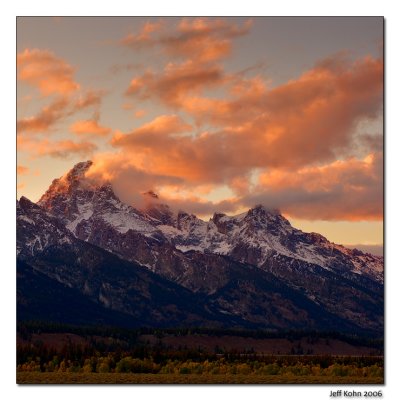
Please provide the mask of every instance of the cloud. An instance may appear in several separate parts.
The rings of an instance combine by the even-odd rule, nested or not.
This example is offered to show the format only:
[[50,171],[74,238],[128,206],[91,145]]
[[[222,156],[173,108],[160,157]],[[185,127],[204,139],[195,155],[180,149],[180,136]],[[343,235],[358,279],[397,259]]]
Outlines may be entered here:
[[241,26],[235,24],[225,19],[213,18],[183,18],[174,28],[172,33],[165,30],[165,24],[159,23],[146,23],[138,34],[130,34],[121,40],[121,44],[136,50],[158,46],[169,56],[177,57],[191,60],[197,63],[205,63],[215,61],[230,55],[232,48],[232,39],[242,36],[248,33],[252,24],[250,20],[246,22]]
[[[179,166],[182,176],[188,176],[195,169],[199,179],[220,182],[247,174],[254,168],[300,168],[304,166],[332,161],[353,142],[356,126],[360,120],[377,118],[382,113],[383,67],[382,60],[366,57],[351,63],[341,57],[333,63],[333,57],[325,62],[321,62],[298,78],[270,90],[260,77],[236,80],[230,89],[232,96],[224,100],[191,96],[189,92],[195,90],[188,86],[176,91],[180,95],[172,94],[169,88],[159,91],[160,86],[151,84],[145,89],[145,93],[157,96],[168,105],[172,102],[181,111],[185,111],[199,122],[213,126],[213,130],[190,137],[181,138],[169,133],[147,147],[144,155],[159,172],[168,164],[162,150],[169,149],[169,163]],[[141,81],[137,87],[143,86]]]
[[146,115],[146,110],[142,109],[138,109],[140,110],[136,110],[134,114],[136,118],[141,118]]
[[[138,109],[134,111],[133,115],[137,118],[141,118],[147,114],[147,111],[144,109]],[[121,107],[123,110],[127,110],[128,111],[133,110],[137,107],[135,105],[129,102],[125,102],[127,103],[123,103]]]
[[129,204],[134,204],[137,208],[143,206],[145,201],[143,193],[153,189],[157,189],[161,185],[170,185],[172,184],[179,185],[183,182],[180,179],[164,175],[160,175],[151,170],[141,169],[136,166],[136,160],[129,154],[120,152],[118,153],[107,153],[97,154],[92,158],[93,164],[86,175],[89,179],[93,179],[99,181],[108,181],[112,182],[114,190],[121,200]]
[[128,134],[119,133],[115,134],[112,140],[112,144],[117,147],[122,147],[129,146],[146,149],[151,148],[154,142],[158,142],[161,147],[163,142],[166,143],[172,137],[179,139],[182,133],[190,132],[192,129],[191,125],[187,124],[177,115],[161,115],[150,122],[145,124]]
[[68,117],[89,107],[99,107],[101,103],[103,92],[99,91],[88,91],[88,92],[81,94],[77,97],[61,96],[57,96],[49,105],[45,106],[34,116],[23,118],[17,121],[17,132],[20,134],[25,132],[36,133],[46,133],[54,127],[58,123]]
[[295,218],[307,219],[340,220],[381,220],[383,216],[383,153],[376,153],[366,156],[363,160],[352,158],[345,160],[340,160],[318,167],[306,167],[299,170],[291,171],[274,170],[261,173],[259,180],[259,184],[252,193],[241,200],[242,204],[247,206],[259,203],[268,205],[273,208],[277,208]]
[[43,133],[47,131],[52,127],[59,121],[65,117],[67,113],[67,109],[69,105],[68,99],[64,97],[56,98],[50,105],[43,107],[41,111],[36,115],[31,117],[23,118],[17,121],[17,129],[18,133],[27,132],[39,132]]
[[212,88],[226,84],[232,78],[224,72],[222,66],[218,64],[219,60],[228,56],[231,52],[233,39],[249,32],[251,21],[246,22],[241,27],[225,20],[201,18],[182,19],[172,34],[160,29],[161,25],[157,27],[158,36],[153,38],[147,30],[137,35],[130,35],[122,40],[123,44],[135,48],[159,45],[167,55],[181,59],[177,62],[173,61],[168,62],[161,73],[150,70],[132,79],[125,94],[135,96],[142,100],[149,99],[158,99],[169,106],[180,108],[187,94],[196,95],[202,94],[205,89]]
[[[140,171],[150,171],[155,175],[164,177],[163,184],[155,185],[162,193],[167,185],[166,177],[177,179],[183,191],[193,191],[205,185],[226,186],[236,195],[224,204],[209,202],[204,197],[179,195],[168,199],[176,204],[188,198],[187,205],[192,209],[190,202],[196,203],[203,210],[213,207],[229,210],[252,206],[257,203],[270,204],[295,217],[314,219],[382,219],[382,198],[383,174],[379,167],[382,144],[382,127],[374,134],[360,132],[360,121],[378,121],[382,114],[383,64],[381,59],[368,56],[351,62],[342,54],[337,54],[316,63],[314,67],[286,83],[272,88],[259,76],[247,78],[242,75],[228,75],[217,65],[170,64],[160,74],[148,73],[134,80],[130,87],[130,94],[142,98],[154,98],[195,120],[195,125],[191,127],[180,117],[165,115],[126,134],[120,132],[113,137],[112,144],[127,156],[131,156],[130,165]],[[226,95],[222,98],[204,97],[205,88],[214,86],[225,89]],[[205,79],[199,71],[209,71],[213,68],[218,72],[213,79]],[[260,186],[253,181],[256,173],[261,173]],[[358,156],[373,154],[364,159]],[[206,124],[210,128],[201,130]]]
[[[367,56],[352,61],[343,51],[319,61],[311,68],[283,84],[273,86],[256,68],[234,73],[225,71],[222,61],[232,53],[234,40],[246,34],[251,26],[251,21],[242,25],[216,18],[181,19],[172,29],[166,22],[148,23],[138,32],[121,39],[121,44],[135,50],[154,49],[157,56],[167,56],[168,62],[161,68],[150,69],[133,77],[125,93],[131,103],[124,107],[139,119],[144,115],[139,102],[153,101],[164,107],[163,114],[128,132],[116,131],[110,142],[116,152],[108,154],[96,154],[89,174],[92,178],[112,181],[118,195],[124,200],[137,206],[143,202],[142,193],[152,190],[176,209],[183,209],[204,215],[215,211],[230,212],[262,203],[297,218],[337,220],[376,220],[382,218],[383,173],[382,168],[382,128],[379,124],[382,113],[383,89],[383,59]],[[34,73],[26,82],[37,86],[43,94],[57,94],[56,98],[35,116],[18,121],[18,132],[48,132],[59,122],[87,107],[95,107],[95,117],[79,119],[69,127],[77,135],[107,136],[112,130],[99,124],[98,114],[103,92],[90,91],[83,94],[78,90],[51,92]],[[95,152],[96,146],[89,142],[36,140],[25,138],[25,146],[37,156],[67,157],[72,154],[85,156]],[[114,65],[115,72],[137,69],[137,64]],[[209,193],[224,191],[224,201],[221,196]],[[72,79],[74,70],[70,67],[68,76]]]
[[88,141],[75,142],[71,140],[67,140],[51,141],[47,139],[37,139],[19,135],[17,138],[17,148],[21,151],[27,151],[33,158],[47,156],[55,158],[69,158],[73,156],[86,157],[93,155],[98,146]]
[[83,93],[80,93],[78,97],[72,101],[72,106],[73,112],[76,112],[86,108],[91,107],[99,108],[101,104],[103,96],[107,93],[103,90],[89,90]]
[[123,45],[127,46],[135,50],[155,45],[155,40],[152,34],[160,30],[162,26],[162,22],[151,23],[153,22],[147,22],[143,24],[143,25],[139,33],[135,34],[130,33],[119,42]]
[[57,123],[68,117],[89,107],[95,107],[98,112],[102,99],[106,92],[102,90],[82,90],[79,84],[75,82],[73,77],[75,69],[64,60],[58,57],[53,53],[47,50],[39,49],[26,49],[17,55],[18,79],[35,87],[45,96],[52,96],[50,103],[43,107],[35,116],[24,117],[17,121],[17,130],[19,134],[28,132],[33,133],[46,133],[52,129]]
[[29,168],[25,166],[19,165],[17,167],[17,174],[20,175],[24,175],[28,174],[29,170]]
[[216,60],[229,56],[232,48],[231,42],[234,38],[245,35],[249,32],[252,22],[249,20],[241,26],[236,25],[224,19],[218,19],[196,18],[192,19],[184,18],[179,23],[177,29],[177,33],[169,36],[163,37],[160,41],[168,54],[192,59],[198,62],[207,62]]
[[38,88],[41,93],[46,96],[54,94],[61,95],[68,95],[79,89],[79,85],[73,80],[74,68],[53,53],[47,50],[35,49],[26,49],[17,55],[18,79]]
[[[17,122],[17,145],[18,151],[24,151],[34,158],[45,156],[57,158],[67,158],[72,156],[85,157],[92,155],[97,148],[95,144],[85,140],[81,141],[65,140],[51,140],[47,138],[49,133],[54,133],[58,124],[70,117],[89,108],[93,108],[95,112],[91,119],[78,121],[71,126],[76,135],[85,134],[96,136],[103,136],[110,133],[110,129],[102,126],[98,123],[99,117],[99,110],[103,96],[107,93],[103,90],[83,89],[73,80],[74,68],[47,50],[27,49],[17,56],[18,70],[18,79],[37,87],[44,96],[49,96],[48,103],[35,115],[21,118]],[[45,139],[40,138],[41,135],[46,135]]]
[[[228,199],[221,202],[214,202],[207,200],[196,194],[202,193],[202,187],[191,188],[189,187],[185,188],[185,183],[182,179],[167,175],[161,175],[156,173],[150,169],[141,169],[137,167],[134,159],[127,153],[120,152],[118,153],[108,153],[98,154],[93,157],[93,164],[86,175],[87,178],[101,182],[112,182],[114,191],[123,202],[131,204],[140,209],[146,208],[149,202],[149,197],[146,193],[151,192],[156,193],[158,197],[157,202],[161,204],[167,204],[176,212],[181,210],[199,215],[208,215],[216,211],[234,212],[237,208],[237,203],[232,199]],[[153,197],[151,201],[156,201]],[[178,189],[175,191],[170,188]]]
[[111,129],[107,127],[101,126],[96,119],[92,119],[88,120],[80,120],[73,123],[70,127],[71,132],[77,135],[87,135],[102,136],[106,136],[111,133]]
[[37,152],[39,156],[45,155],[56,158],[68,158],[72,156],[76,156],[85,157],[92,155],[97,148],[96,144],[86,141],[76,142],[69,140],[60,140],[62,141],[51,142],[45,141],[41,142]]
[[[314,220],[346,220],[350,221],[371,220],[381,220],[383,216],[383,153],[370,154],[363,159],[352,158],[334,162],[318,167],[308,167],[291,171],[279,169],[261,172],[257,181],[251,189],[247,187],[243,190],[242,185],[249,184],[247,178],[240,182],[233,181],[231,187],[234,193],[222,200],[209,200],[206,195],[212,190],[217,189],[218,185],[210,186],[168,173],[164,174],[152,168],[144,168],[132,154],[121,152],[115,154],[97,155],[93,166],[89,172],[89,177],[112,182],[118,196],[124,201],[140,208],[146,204],[141,193],[151,190],[158,194],[160,203],[167,203],[175,211],[182,210],[200,215],[209,215],[215,212],[234,213],[257,204],[263,204],[271,208],[278,208],[283,213],[295,218]],[[239,190],[235,190],[235,184],[239,185]]]
[[188,93],[195,94],[201,93],[204,89],[215,87],[222,84],[227,78],[223,73],[222,67],[215,65],[202,65],[190,60],[183,63],[171,63],[167,64],[163,72],[159,74],[149,71],[140,76],[133,78],[126,92],[127,96],[135,96],[142,100],[153,98],[158,99],[169,106],[181,106],[184,98]]

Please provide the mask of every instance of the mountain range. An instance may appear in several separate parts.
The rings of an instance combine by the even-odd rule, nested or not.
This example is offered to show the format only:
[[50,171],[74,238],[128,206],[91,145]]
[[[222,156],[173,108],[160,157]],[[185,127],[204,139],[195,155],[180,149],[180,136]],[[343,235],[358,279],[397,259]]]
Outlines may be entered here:
[[235,217],[216,212],[208,222],[183,211],[174,211],[151,191],[145,194],[151,201],[145,209],[140,210],[118,199],[110,182],[96,182],[85,177],[93,162],[87,161],[78,164],[60,178],[54,181],[36,204],[23,197],[17,203],[17,302],[19,319],[48,319],[61,322],[137,326],[205,326],[274,329],[309,329],[383,333],[383,257],[373,255],[332,243],[318,233],[306,233],[293,227],[279,211],[259,205]]

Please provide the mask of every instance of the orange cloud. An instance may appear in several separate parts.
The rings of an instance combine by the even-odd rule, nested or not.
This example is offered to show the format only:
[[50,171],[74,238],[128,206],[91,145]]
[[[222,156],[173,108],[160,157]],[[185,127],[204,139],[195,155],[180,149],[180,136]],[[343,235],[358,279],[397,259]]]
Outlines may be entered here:
[[28,174],[29,170],[29,168],[21,165],[18,165],[17,168],[17,174],[20,175],[24,175]]
[[161,22],[154,23],[146,22],[142,27],[141,31],[137,34],[130,34],[128,35],[120,41],[121,44],[132,48],[136,50],[145,47],[153,46],[155,44],[155,40],[152,34],[160,30],[162,26]]
[[220,125],[222,129],[191,136],[177,136],[172,128],[157,135],[157,140],[151,135],[142,138],[135,131],[114,141],[113,145],[135,152],[135,157],[153,168],[158,174],[170,174],[184,179],[215,183],[226,183],[238,176],[248,175],[254,168],[299,168],[312,164],[334,160],[337,152],[343,151],[354,139],[354,127],[360,119],[377,117],[381,111],[382,103],[382,60],[367,58],[351,64],[340,62],[340,68],[334,68],[327,64],[317,66],[299,78],[269,91],[259,78],[252,79],[239,85],[235,84],[235,91],[240,97],[223,101],[199,98],[197,105],[189,110],[214,125]]
[[201,93],[204,89],[215,87],[221,84],[228,78],[224,76],[222,68],[217,65],[202,65],[190,60],[183,63],[177,64],[171,63],[167,64],[162,74],[156,74],[150,71],[147,72],[141,76],[133,78],[125,94],[136,96],[143,100],[154,97],[159,99],[166,104],[170,106],[180,106],[185,96],[189,93],[194,94]]
[[74,142],[70,140],[61,140],[63,141],[51,142],[45,141],[41,142],[38,148],[38,155],[40,156],[45,155],[57,158],[67,158],[71,156],[79,156],[84,157],[92,155],[97,148],[96,144],[86,141],[78,142]]
[[253,193],[242,200],[245,204],[263,203],[271,207],[278,207],[284,212],[294,217],[306,219],[345,220],[381,220],[383,216],[383,153],[368,154],[363,160],[353,158],[335,161],[330,164],[317,167],[306,167],[299,170],[291,171],[274,170],[262,173],[259,179],[259,184]]
[[134,114],[136,118],[141,118],[146,115],[146,111],[142,109],[140,109],[136,111],[135,112]]
[[[161,70],[150,70],[133,78],[125,94],[140,100],[155,100],[173,111],[174,115],[162,115],[127,133],[116,132],[110,142],[118,152],[109,155],[99,154],[94,157],[95,163],[88,174],[93,178],[111,180],[119,196],[125,201],[139,205],[144,191],[153,190],[174,207],[205,214],[215,211],[230,212],[259,203],[278,208],[283,212],[297,218],[320,219],[374,220],[382,218],[382,131],[374,135],[356,130],[360,121],[377,121],[382,114],[383,62],[380,58],[365,57],[351,62],[341,53],[320,61],[300,76],[274,88],[261,76],[246,77],[246,73],[226,73],[220,61],[231,53],[233,39],[247,33],[250,23],[238,27],[226,20],[197,18],[182,20],[171,34],[163,24],[145,25],[139,33],[123,38],[123,44],[135,49],[157,46],[170,57],[177,57]],[[61,120],[85,107],[100,105],[102,93],[91,92],[79,98],[67,97],[59,98],[35,116],[18,121],[18,131],[45,132]],[[65,158],[72,154],[89,155],[97,147],[90,142],[56,141],[31,141],[20,146],[30,149],[34,154]],[[98,117],[76,121],[69,129],[76,134],[107,135],[111,130],[98,124]],[[224,187],[233,196],[224,201],[208,201],[206,192]],[[144,110],[136,110],[135,116],[140,118]]]
[[30,117],[22,119],[17,121],[17,129],[18,133],[27,132],[41,132],[43,133],[47,131],[54,125],[59,121],[65,117],[69,103],[68,98],[60,97],[62,98],[57,98],[48,106],[43,107],[41,111],[35,116]]
[[383,215],[383,153],[372,153],[363,159],[351,158],[316,167],[306,167],[293,171],[277,169],[262,172],[256,183],[251,184],[249,178],[240,178],[239,172],[229,185],[236,195],[227,199],[211,201],[204,197],[210,190],[218,188],[218,184],[213,186],[205,185],[186,174],[174,174],[173,169],[162,175],[162,170],[151,167],[145,168],[146,163],[141,164],[137,158],[127,152],[121,152],[116,154],[98,155],[94,158],[94,164],[89,173],[90,178],[112,181],[119,198],[138,207],[144,206],[142,194],[151,189],[159,195],[161,203],[166,203],[176,210],[183,210],[201,215],[209,215],[216,211],[228,213],[233,213],[260,203],[272,208],[279,208],[282,212],[295,218],[307,219],[342,220],[381,220]]
[[73,114],[89,107],[95,107],[98,109],[105,92],[101,90],[94,90],[80,91],[80,86],[73,80],[74,69],[65,61],[57,57],[51,52],[47,50],[33,49],[26,49],[17,55],[18,79],[38,88],[41,93],[46,96],[55,95],[49,104],[43,107],[36,115],[22,118],[17,121],[17,130],[19,134],[27,132],[46,133],[59,122]]
[[132,48],[136,50],[156,46],[160,46],[168,55],[192,60],[197,63],[208,63],[226,57],[231,53],[232,47],[231,41],[235,38],[244,35],[248,33],[252,23],[248,21],[242,26],[236,25],[226,20],[215,18],[183,18],[174,28],[173,32],[170,33],[162,29],[165,25],[158,23],[155,24],[147,23],[138,34],[130,34],[121,40],[121,44]]
[[158,142],[160,143],[168,139],[171,135],[179,140],[180,134],[191,131],[192,127],[176,115],[163,115],[156,118],[150,122],[145,124],[128,134],[117,133],[112,140],[112,144],[115,146],[135,146],[145,148],[151,147],[154,142]]
[[252,24],[250,20],[246,22],[243,26],[238,26],[225,20],[219,19],[196,18],[192,19],[183,18],[177,28],[177,33],[169,36],[164,37],[160,40],[166,51],[171,55],[189,58],[198,62],[207,62],[214,61],[227,56],[231,53],[231,43],[232,39],[247,34]]
[[97,107],[97,108],[101,105],[102,99],[106,92],[102,90],[89,90],[84,93],[79,95],[79,97],[72,102],[72,107],[74,112],[77,111],[90,107]]
[[111,133],[111,129],[107,127],[104,127],[99,124],[97,120],[92,119],[90,120],[81,120],[77,121],[70,126],[70,131],[75,134],[80,135],[84,135],[105,136]]
[[[182,97],[181,108],[195,117],[198,122],[209,123],[220,126],[241,126],[252,121],[258,121],[259,125],[269,127],[273,125],[292,129],[298,126],[306,133],[314,134],[322,129],[318,125],[319,121],[329,118],[337,121],[334,125],[352,123],[356,117],[374,117],[381,110],[383,86],[383,63],[381,59],[375,59],[368,57],[358,60],[351,64],[340,56],[334,65],[332,58],[318,64],[299,78],[270,90],[261,78],[255,77],[250,79],[238,78],[232,85],[230,98],[220,99],[191,96],[190,93]],[[316,127],[309,127],[311,122]]]
[[[341,57],[333,58],[320,63],[297,79],[272,89],[268,88],[260,77],[236,79],[231,88],[232,97],[224,100],[192,96],[193,87],[184,85],[174,93],[169,86],[162,86],[154,83],[162,82],[163,76],[157,79],[153,77],[149,82],[137,81],[135,89],[143,91],[149,96],[153,95],[157,96],[168,105],[173,105],[195,117],[198,123],[210,124],[221,129],[192,138],[178,139],[171,136],[162,140],[163,149],[168,144],[172,154],[171,160],[179,165],[186,165],[184,171],[188,172],[192,169],[205,170],[202,175],[214,179],[225,179],[238,173],[244,175],[254,168],[272,167],[277,168],[297,168],[314,163],[330,161],[336,158],[336,153],[344,150],[354,139],[355,126],[360,120],[377,118],[382,110],[383,74],[383,60],[368,57],[349,63]],[[159,144],[155,143],[145,151],[147,158],[159,159]],[[173,78],[179,81],[179,73]],[[186,159],[186,154],[190,154],[190,159]]]
[[79,89],[79,85],[73,80],[74,68],[48,50],[32,49],[26,49],[17,55],[18,79],[38,88],[42,94],[46,96],[54,94],[63,95],[67,95]]
[[[123,41],[125,45],[144,47],[157,44],[170,56],[176,56],[185,60],[178,62],[169,62],[161,73],[156,73],[150,70],[143,74],[132,79],[126,93],[128,95],[136,96],[142,100],[153,98],[157,98],[169,106],[181,108],[188,94],[197,96],[208,88],[214,88],[224,85],[232,79],[229,75],[225,74],[221,66],[217,64],[218,60],[229,55],[232,47],[232,39],[248,33],[251,25],[251,20],[242,26],[238,26],[225,20],[215,19],[195,18],[197,19],[182,19],[172,34],[161,32],[159,36],[151,39],[147,33],[134,36],[130,35]],[[145,40],[139,39],[143,36]]]
[[89,91],[76,97],[78,98],[63,96],[56,97],[49,105],[42,108],[42,109],[37,115],[21,119],[17,121],[17,130],[19,134],[26,132],[46,133],[57,123],[70,116],[89,107],[99,107],[101,103],[103,92],[101,91]]
[[109,153],[97,154],[92,158],[93,164],[87,174],[87,178],[103,181],[111,181],[116,193],[122,200],[128,204],[134,204],[138,207],[144,204],[142,193],[146,192],[152,189],[156,189],[161,185],[181,184],[182,180],[170,176],[157,174],[149,169],[136,167],[137,159],[131,154],[121,152],[117,153]]
[[17,148],[21,151],[25,151],[29,153],[34,157],[48,156],[56,158],[68,158],[72,156],[77,156],[84,157],[91,156],[97,148],[96,145],[88,141],[75,142],[70,140],[51,141],[46,139],[42,140],[39,140],[19,135],[17,138]]
[[[202,96],[207,84],[195,79],[191,85],[184,68],[203,69],[188,63],[181,69],[172,64],[160,74],[148,74],[134,81],[131,87],[131,94],[144,98],[154,96],[166,104],[193,117],[197,124],[213,126],[213,130],[194,133],[177,115],[172,125],[169,115],[126,134],[117,133],[111,143],[126,156],[131,155],[130,167],[140,171],[151,171],[154,176],[163,176],[163,184],[150,186],[162,192],[168,184],[168,178],[177,180],[180,187],[190,191],[205,185],[226,185],[238,196],[225,205],[228,209],[251,206],[260,202],[272,205],[298,218],[353,219],[378,219],[382,217],[382,171],[378,169],[382,140],[381,131],[374,135],[359,133],[356,128],[360,121],[377,120],[382,112],[383,60],[367,57],[351,62],[340,53],[320,62],[297,78],[271,89],[261,77],[228,76],[220,69],[214,86],[219,88],[223,85],[228,94],[224,99],[210,98]],[[258,187],[254,181],[255,171],[269,171],[263,173]],[[367,152],[375,154],[373,163],[361,159]],[[334,164],[339,155],[351,154],[345,161]],[[181,73],[183,82],[174,92],[172,82],[178,82]],[[205,70],[215,67],[207,64]],[[202,208],[207,203],[202,199]]]
[[[208,192],[210,188],[206,190],[203,185],[195,187],[191,186],[185,186],[185,182],[182,179],[167,175],[158,174],[150,169],[137,168],[135,158],[129,154],[121,152],[117,153],[98,154],[93,157],[93,164],[86,176],[90,179],[101,181],[112,181],[114,189],[119,198],[128,204],[132,204],[136,207],[141,208],[145,207],[148,202],[148,198],[142,194],[152,190],[159,195],[159,202],[166,203],[173,209],[177,211],[182,210],[195,213],[201,215],[209,214],[215,211],[228,212],[234,212],[238,208],[235,199],[230,199],[219,202],[214,202],[207,200],[200,196],[196,195],[204,191]],[[176,190],[171,190],[171,188],[176,188]]]

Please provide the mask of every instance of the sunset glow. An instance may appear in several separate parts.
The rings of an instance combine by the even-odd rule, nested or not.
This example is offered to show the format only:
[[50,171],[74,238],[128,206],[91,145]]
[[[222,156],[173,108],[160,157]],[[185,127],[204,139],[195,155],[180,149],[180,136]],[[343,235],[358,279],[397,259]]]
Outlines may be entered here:
[[78,161],[93,160],[88,176],[99,181],[110,180],[122,200],[135,206],[141,205],[142,193],[151,190],[174,209],[182,209],[207,219],[216,211],[231,214],[239,213],[257,204],[279,209],[297,228],[316,231],[341,244],[382,245],[383,238],[383,19],[374,17],[350,18],[107,18],[86,17],[53,18],[19,17],[17,48],[17,118],[18,176],[17,195],[37,201],[54,179],[60,177]]

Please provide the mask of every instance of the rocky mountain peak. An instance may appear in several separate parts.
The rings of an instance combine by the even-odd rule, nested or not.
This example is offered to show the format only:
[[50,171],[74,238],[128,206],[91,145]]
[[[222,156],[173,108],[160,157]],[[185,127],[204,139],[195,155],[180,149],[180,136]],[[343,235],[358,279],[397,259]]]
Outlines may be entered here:
[[217,212],[216,212],[212,215],[214,216],[210,220],[214,222],[214,224],[218,225],[218,224],[222,218],[226,217],[226,214]]
[[244,219],[250,227],[257,230],[264,229],[268,231],[273,234],[282,233],[286,232],[287,233],[291,232],[293,229],[289,221],[281,214],[279,210],[275,209],[270,209],[262,205],[257,205],[248,211]]
[[249,209],[248,213],[246,213],[250,216],[255,216],[270,217],[281,216],[280,210],[272,208],[268,208],[262,204],[258,204],[253,207],[254,208]]
[[310,242],[314,244],[321,245],[329,244],[329,242],[325,237],[318,233],[312,232],[310,233],[307,234],[307,235],[310,240]]
[[22,196],[18,202],[17,200],[17,215],[20,213],[42,213],[44,212],[41,207],[32,202],[27,198],[23,196]]
[[169,205],[161,202],[159,196],[152,189],[142,193],[144,200],[144,206],[142,206],[141,211],[146,215],[155,220],[154,222],[157,224],[169,225],[173,225],[175,221],[175,216]]
[[152,203],[152,204],[147,205],[144,210],[143,210],[145,214],[165,225],[173,225],[175,220],[173,211],[170,208],[167,204]]
[[33,204],[29,199],[22,195],[19,201],[17,201],[17,205],[22,208],[24,208],[28,207]]
[[93,164],[93,163],[90,159],[86,161],[77,163],[69,172],[65,175],[67,179],[78,178],[82,178]]
[[95,197],[98,201],[99,199],[110,200],[119,201],[118,197],[116,196],[113,188],[111,183],[110,182],[106,182],[94,188],[96,195]]
[[87,161],[78,163],[70,170],[64,175],[58,179],[54,180],[52,185],[56,190],[57,186],[59,187],[69,187],[75,184],[80,183],[85,180],[85,176],[87,172],[93,164],[93,162],[89,160]]
[[78,163],[69,171],[64,175],[59,178],[52,181],[52,183],[48,189],[40,199],[38,204],[48,210],[51,199],[58,197],[63,197],[74,198],[74,193],[78,190],[85,190],[93,186],[93,183],[85,179],[85,175],[94,162],[89,160],[87,161]]

